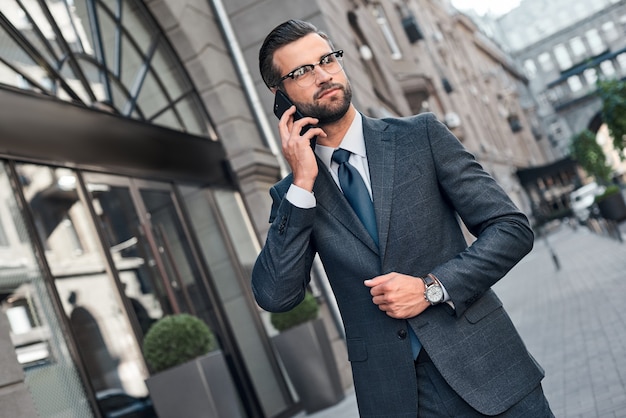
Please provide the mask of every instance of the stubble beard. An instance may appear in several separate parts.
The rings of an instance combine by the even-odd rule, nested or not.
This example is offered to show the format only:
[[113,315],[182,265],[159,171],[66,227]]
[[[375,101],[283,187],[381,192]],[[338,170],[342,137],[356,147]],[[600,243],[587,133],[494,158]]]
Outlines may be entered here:
[[347,112],[350,106],[352,97],[352,89],[348,81],[345,86],[338,83],[334,83],[326,85],[315,94],[318,96],[328,89],[333,89],[338,88],[344,93],[331,98],[330,103],[325,105],[321,105],[315,102],[311,103],[295,103],[297,108],[305,115],[318,119],[319,121],[317,126],[321,127],[335,122],[341,119]]

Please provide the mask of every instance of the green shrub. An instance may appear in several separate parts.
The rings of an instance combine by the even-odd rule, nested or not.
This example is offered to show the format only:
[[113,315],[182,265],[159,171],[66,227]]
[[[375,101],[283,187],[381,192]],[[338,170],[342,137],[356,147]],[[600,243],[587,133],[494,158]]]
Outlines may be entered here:
[[607,126],[615,149],[619,151],[620,156],[624,161],[624,154],[623,152],[626,147],[626,80],[612,79],[599,79],[597,83],[598,90],[597,91],[598,95],[602,101],[601,119]]
[[271,313],[271,324],[280,332],[289,329],[306,322],[317,318],[319,310],[318,304],[314,297],[311,293],[307,292],[302,302],[290,311],[278,313]]
[[594,176],[599,183],[606,184],[609,180],[611,174],[612,168],[608,165],[604,151],[596,139],[596,134],[587,129],[585,129],[573,137],[570,144],[570,154],[588,174]]
[[149,365],[157,372],[182,364],[216,349],[217,343],[212,332],[206,324],[198,318],[188,314],[177,314],[163,317],[154,324],[146,334],[143,343],[143,353]]
[[601,201],[610,196],[621,192],[620,186],[616,185],[610,185],[606,187],[605,191],[601,194],[595,197],[595,201],[596,203]]

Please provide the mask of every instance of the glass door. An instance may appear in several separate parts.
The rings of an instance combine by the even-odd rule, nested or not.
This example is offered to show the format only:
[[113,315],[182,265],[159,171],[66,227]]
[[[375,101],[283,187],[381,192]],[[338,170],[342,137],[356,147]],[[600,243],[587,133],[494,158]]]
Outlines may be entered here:
[[85,174],[84,178],[105,243],[120,281],[121,290],[126,298],[140,342],[147,330],[154,321],[165,315],[184,312],[198,316],[213,326],[204,278],[195,261],[188,235],[181,221],[179,210],[174,198],[171,185],[157,182],[144,182],[128,178],[95,174]]

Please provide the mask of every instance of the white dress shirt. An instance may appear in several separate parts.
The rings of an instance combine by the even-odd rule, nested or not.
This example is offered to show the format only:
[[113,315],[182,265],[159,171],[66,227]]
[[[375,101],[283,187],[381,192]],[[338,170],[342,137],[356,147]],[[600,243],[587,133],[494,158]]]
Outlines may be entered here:
[[[349,159],[349,163],[354,166],[362,177],[370,195],[370,200],[372,197],[371,184],[362,126],[362,116],[358,111],[339,147],[345,149],[352,153]],[[289,189],[286,196],[287,200],[294,205],[301,208],[310,208],[315,207],[316,203],[314,194],[297,186],[292,184]],[[328,170],[339,188],[338,171],[338,164],[332,160],[332,155],[335,150],[335,148],[325,146],[317,144],[315,148],[315,152]]]

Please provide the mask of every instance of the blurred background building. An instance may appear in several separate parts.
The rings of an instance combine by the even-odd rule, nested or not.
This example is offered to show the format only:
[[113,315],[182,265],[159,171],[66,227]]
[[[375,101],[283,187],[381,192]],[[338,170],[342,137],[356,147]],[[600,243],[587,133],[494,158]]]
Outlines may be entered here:
[[623,79],[626,75],[626,0],[583,0],[573,3],[562,0],[522,0],[518,6],[503,16],[474,16],[482,29],[498,42],[516,63],[516,67],[521,69],[529,81],[527,90],[520,90],[523,102],[535,103],[536,115],[547,141],[542,142],[544,151],[551,161],[549,165],[521,171],[520,178],[532,199],[537,212],[549,218],[566,216],[569,211],[569,196],[572,191],[586,182],[585,175],[578,170],[575,163],[569,159],[571,138],[587,128],[597,134],[597,139],[604,149],[615,180],[622,181],[626,170],[626,164],[612,146],[600,116],[602,103],[596,93],[596,82],[601,79]]
[[[251,268],[269,227],[269,187],[288,172],[279,147],[271,94],[262,83],[257,64],[258,49],[269,30],[291,17],[310,21],[328,33],[338,47],[345,50],[345,69],[352,82],[356,107],[369,117],[404,116],[426,111],[434,112],[477,158],[522,209],[532,216],[533,200],[520,184],[518,171],[547,165],[562,156],[562,141],[551,134],[545,108],[556,103],[539,100],[535,90],[541,63],[516,65],[541,56],[518,46],[512,57],[467,16],[456,11],[448,1],[423,0],[365,1],[250,0],[233,2],[213,0],[1,0],[0,5],[0,299],[0,403],[9,416],[101,416],[97,400],[110,390],[138,397],[149,395],[144,380],[151,374],[141,352],[141,340],[151,323],[165,315],[187,311],[201,318],[215,331],[247,417],[293,416],[301,407],[270,341],[276,332],[253,300],[248,284]],[[311,287],[322,303],[346,390],[352,385],[339,318],[321,268],[316,267]],[[583,71],[563,77],[557,73],[543,77],[559,91]],[[616,71],[625,69],[620,53],[609,58]],[[599,47],[584,57],[604,57],[611,53]],[[561,124],[569,120],[564,108],[552,116]],[[622,18],[612,24],[623,40]],[[561,65],[550,52],[553,69]],[[560,94],[557,102],[565,104],[567,95]]]

